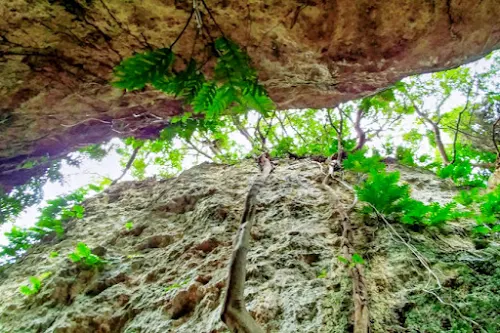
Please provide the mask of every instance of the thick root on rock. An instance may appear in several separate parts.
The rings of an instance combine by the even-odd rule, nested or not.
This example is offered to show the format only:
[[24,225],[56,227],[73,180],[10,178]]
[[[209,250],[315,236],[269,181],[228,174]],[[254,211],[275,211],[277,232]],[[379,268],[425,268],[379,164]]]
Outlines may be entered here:
[[272,166],[268,154],[264,154],[259,157],[259,164],[261,168],[261,173],[251,187],[246,197],[244,210],[237,235],[231,260],[229,266],[229,271],[225,296],[221,314],[221,319],[228,327],[231,332],[236,333],[262,333],[264,332],[246,309],[244,301],[244,286],[246,275],[246,269],[247,255],[249,247],[250,231],[255,219],[255,206],[257,197],[261,188],[264,186],[265,182],[272,170]]
[[[349,268],[349,274],[351,278],[353,286],[354,319],[354,333],[369,333],[369,319],[368,296],[365,280],[363,265],[357,264],[354,266]],[[344,257],[351,261],[352,255],[356,252],[352,243],[352,230],[349,217],[344,213],[342,225],[343,229],[342,234],[342,250]]]
[[[363,265],[357,264],[349,268],[349,274],[351,278],[353,286],[354,319],[354,333],[368,333],[370,324],[369,320],[368,293],[365,281]],[[353,234],[349,214],[357,202],[357,197],[355,197],[353,202],[349,207],[344,207],[340,202],[336,195],[334,190],[327,184],[327,180],[331,177],[336,180],[347,189],[353,191],[350,187],[341,180],[334,177],[329,173],[324,179],[321,186],[326,190],[331,198],[335,210],[339,215],[342,221],[342,240],[341,247],[343,257],[352,262],[352,257],[356,252],[353,243]]]

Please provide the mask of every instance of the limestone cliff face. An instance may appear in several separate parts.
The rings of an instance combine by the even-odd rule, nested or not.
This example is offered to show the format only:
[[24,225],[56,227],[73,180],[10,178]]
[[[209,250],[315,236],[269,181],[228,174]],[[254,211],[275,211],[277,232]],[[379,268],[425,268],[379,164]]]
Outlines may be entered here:
[[[85,218],[69,223],[64,239],[47,240],[31,249],[27,255],[0,272],[0,332],[18,333],[37,332],[72,333],[94,332],[189,333],[213,333],[226,331],[219,315],[233,239],[237,231],[247,189],[259,170],[252,160],[234,166],[203,164],[182,173],[179,177],[163,181],[123,182],[85,202]],[[339,260],[341,226],[328,195],[321,187],[322,174],[317,163],[306,160],[296,161],[275,161],[276,166],[260,196],[257,211],[257,224],[253,227],[246,286],[246,304],[252,314],[267,332],[352,332],[352,287],[346,268]],[[493,290],[488,289],[500,255],[497,246],[477,250],[460,225],[456,224],[444,231],[415,232],[395,226],[406,242],[418,249],[441,283],[442,289],[436,289],[437,283],[405,244],[380,222],[353,212],[351,218],[354,228],[354,247],[364,257],[371,332],[455,332],[449,329],[458,322],[468,323],[451,307],[440,303],[429,291],[443,298],[445,302],[456,302],[464,316],[470,316],[475,298],[482,300],[482,313],[471,318],[493,333],[500,327],[483,322],[498,315],[498,306],[492,310],[485,305],[500,301]],[[403,181],[413,185],[412,195],[421,200],[447,202],[456,194],[452,186],[425,172],[393,166],[401,171]],[[85,270],[70,262],[67,256],[81,240],[108,262],[100,271]],[[19,294],[18,289],[29,277],[48,271],[53,274],[43,282],[41,293],[29,298]],[[468,284],[462,265],[481,277],[477,294],[473,283]],[[332,186],[341,200],[352,200],[342,187]],[[128,231],[124,227],[126,221],[133,221],[133,229]],[[346,180],[354,183],[358,177],[348,174]],[[49,258],[50,251],[58,251],[59,257]],[[461,289],[464,294],[452,294]]]
[[[22,182],[40,170],[15,170],[28,157],[48,156],[53,159],[83,145],[101,142],[113,136],[128,136],[147,137],[156,135],[172,116],[183,112],[181,103],[151,91],[124,94],[108,85],[114,65],[137,51],[170,45],[183,28],[191,11],[192,1],[156,0],[13,0],[0,3],[0,185],[7,189]],[[279,108],[330,107],[340,102],[374,93],[407,75],[453,67],[478,58],[500,46],[500,7],[497,0],[433,0],[427,1],[401,0],[273,1],[205,0],[225,34],[246,48],[260,74],[260,78]],[[185,59],[191,54],[195,34],[194,21],[175,47],[175,52]],[[194,50],[195,57],[202,62],[210,50],[204,46],[208,36],[201,36]],[[216,36],[221,34],[204,10],[203,24]],[[209,61],[204,69],[208,74],[212,65]]]

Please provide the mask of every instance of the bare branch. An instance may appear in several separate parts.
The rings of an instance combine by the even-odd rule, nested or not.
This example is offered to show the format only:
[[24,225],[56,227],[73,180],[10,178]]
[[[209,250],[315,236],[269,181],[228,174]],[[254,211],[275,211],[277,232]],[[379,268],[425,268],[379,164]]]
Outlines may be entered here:
[[233,115],[232,118],[233,122],[240,133],[240,134],[248,140],[252,147],[256,146],[255,145],[255,141],[254,140],[248,131],[241,123],[239,119],[236,115]]
[[256,129],[255,127],[256,134],[259,138],[259,140],[261,143],[262,150],[265,151],[266,149],[266,138],[262,133],[260,127],[260,123],[263,117],[261,116],[259,116],[259,117],[256,124]]
[[456,160],[457,151],[456,146],[458,138],[459,130],[461,121],[463,114],[467,109],[470,101],[470,97],[473,86],[473,82],[468,89],[466,103],[462,110],[459,113],[456,125],[452,148],[453,146],[453,156],[451,161],[450,164],[454,164]]
[[298,130],[294,127],[292,122],[290,120],[286,113],[284,113],[286,121],[287,120],[289,121],[287,122],[291,125],[290,126],[292,129],[303,142],[305,144],[307,144],[307,141]]
[[288,137],[289,136],[286,130],[286,128],[282,120],[279,116],[280,115],[276,114],[276,118],[277,118],[283,130],[284,135]]
[[[327,108],[326,110],[327,118],[331,126],[336,132],[338,134],[340,133],[338,128],[335,125],[332,118],[330,113],[330,109]],[[340,110],[340,107],[339,109],[339,113],[341,117],[342,120],[343,118],[343,114]],[[342,124],[342,121],[341,122]]]
[[[441,109],[444,103],[449,99],[450,95],[451,94],[447,94],[440,102],[437,106],[436,108],[437,118],[438,116],[436,124],[439,124],[444,115],[441,114]],[[472,89],[472,84],[471,87]]]
[[131,167],[133,163],[134,162],[138,152],[142,146],[143,145],[136,147],[133,151],[122,173],[119,177],[112,181],[110,185],[111,186],[115,185],[116,183],[122,179]]
[[204,152],[195,145],[193,144],[191,140],[187,139],[185,139],[186,143],[194,150],[200,154],[211,160],[213,160],[213,157]]
[[428,123],[431,127],[435,135],[436,139],[436,144],[439,152],[445,164],[449,164],[450,162],[448,157],[441,137],[441,133],[438,124],[430,119],[429,116],[418,107],[413,99],[409,96],[407,92],[403,92],[403,93],[410,101],[415,109],[415,112]]
[[[267,128],[265,136],[266,141],[268,137],[273,125],[272,123],[274,118],[275,118],[277,110],[276,112],[276,109],[273,113],[272,117],[270,119],[269,123],[267,122],[265,117],[262,118],[268,127]],[[279,139],[275,134],[273,131],[273,135],[274,135],[276,140],[279,141]]]

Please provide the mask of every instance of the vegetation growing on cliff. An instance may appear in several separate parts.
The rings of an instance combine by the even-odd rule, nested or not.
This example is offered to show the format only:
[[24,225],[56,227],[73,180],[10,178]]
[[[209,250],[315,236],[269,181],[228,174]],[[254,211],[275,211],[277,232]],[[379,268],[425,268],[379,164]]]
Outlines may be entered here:
[[[124,60],[116,68],[114,86],[129,91],[149,87],[184,101],[184,115],[172,117],[157,139],[145,140],[129,138],[119,152],[123,156],[124,174],[130,170],[138,179],[145,178],[147,167],[156,166],[161,176],[171,177],[181,170],[185,161],[202,158],[231,165],[249,157],[258,159],[262,175],[249,190],[233,256],[231,260],[222,317],[232,331],[261,332],[260,327],[245,308],[244,291],[246,255],[259,192],[272,170],[272,158],[314,159],[324,174],[323,187],[331,196],[333,212],[342,217],[341,247],[343,252],[339,260],[345,263],[353,284],[354,314],[354,332],[369,332],[369,306],[364,267],[370,261],[356,249],[350,217],[354,211],[376,219],[398,237],[434,279],[441,291],[439,278],[429,265],[423,251],[405,241],[400,231],[439,232],[451,221],[467,222],[474,218],[476,226],[464,228],[486,244],[496,241],[500,233],[500,187],[487,186],[488,179],[498,177],[500,110],[499,80],[496,75],[500,65],[500,54],[493,54],[487,61],[486,69],[465,67],[404,80],[375,95],[327,109],[276,111],[257,75],[245,50],[226,37],[219,27],[217,40],[203,23],[198,21],[197,33],[204,33],[213,52],[204,61],[216,60],[211,76],[201,73],[200,59],[177,59],[173,48],[184,32],[167,48],[145,51]],[[26,252],[32,244],[51,234],[63,237],[65,222],[84,215],[83,201],[90,189],[97,192],[104,189],[105,184],[94,185],[49,202],[33,227],[23,229],[15,227],[6,235],[10,243],[2,248],[2,255],[11,259]],[[424,202],[412,197],[410,184],[400,184],[399,174],[386,169],[393,162],[409,167],[426,169],[444,179],[448,179],[464,191],[452,203]],[[2,222],[11,219],[40,198],[40,182],[1,195]],[[463,322],[449,324],[453,329],[471,331],[482,327],[474,311],[461,312],[454,304],[444,301],[434,290],[423,290],[430,295],[415,294],[413,301],[427,312],[430,296],[457,311]],[[101,266],[104,261],[82,242],[68,258],[88,268]],[[476,291],[478,283],[470,272],[470,264],[463,264],[456,268],[462,271],[463,284]],[[350,203],[342,203],[343,198],[330,187],[330,182],[339,182],[352,197]],[[42,284],[34,277],[24,291],[26,295],[38,293]],[[406,315],[406,326],[413,327],[422,314],[409,310]],[[104,150],[97,145],[82,151],[97,159],[102,158]],[[482,306],[489,311],[494,308],[491,301],[481,305],[477,298],[468,302],[468,306]],[[190,25],[192,17],[200,18],[199,8],[194,7],[185,27]],[[498,276],[494,273],[486,278],[488,285],[495,285]],[[20,168],[34,168],[38,162],[28,160]],[[217,27],[217,23],[203,0],[206,12]],[[352,180],[344,180],[344,173],[358,175]],[[495,324],[487,322],[487,331],[496,329]],[[426,328],[430,331],[439,331],[443,325]]]

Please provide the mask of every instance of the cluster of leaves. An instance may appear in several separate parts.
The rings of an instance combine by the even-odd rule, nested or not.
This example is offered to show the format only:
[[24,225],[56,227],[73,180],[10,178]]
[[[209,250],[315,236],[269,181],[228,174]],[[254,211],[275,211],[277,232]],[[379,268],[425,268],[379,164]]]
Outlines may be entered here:
[[497,187],[495,190],[488,193],[482,193],[478,187],[468,191],[461,191],[459,195],[454,199],[459,203],[465,206],[467,209],[464,215],[468,217],[474,218],[478,225],[472,230],[477,233],[484,235],[494,233],[500,233],[500,187]]
[[60,196],[52,200],[48,200],[46,206],[40,209],[40,213],[34,226],[29,228],[21,228],[13,226],[10,232],[6,232],[5,236],[9,241],[8,245],[1,247],[0,256],[9,259],[13,258],[21,254],[32,246],[35,242],[54,232],[59,237],[63,235],[64,231],[64,223],[73,218],[82,218],[84,213],[84,208],[81,204],[90,191],[99,192],[110,183],[108,179],[97,185],[90,185],[81,188],[67,195]]
[[20,214],[25,208],[39,203],[43,197],[43,193],[42,186],[49,182],[61,181],[63,177],[60,171],[61,161],[56,162],[41,162],[38,160],[28,160],[21,165],[22,168],[31,168],[44,163],[48,163],[47,168],[41,176],[31,178],[26,184],[14,188],[9,193],[5,193],[0,186],[0,225],[12,220]]
[[359,264],[360,265],[364,265],[365,263],[365,261],[361,255],[357,253],[354,253],[351,257],[349,261],[349,259],[342,256],[338,256],[337,259],[341,262],[347,265],[352,268]]
[[85,156],[97,161],[101,161],[108,153],[108,151],[101,146],[103,145],[95,144],[91,144],[91,145],[78,149],[78,153],[79,152]]
[[68,254],[68,258],[74,263],[78,263],[85,268],[96,268],[101,266],[106,262],[98,256],[92,253],[89,247],[83,242],[79,242],[76,246],[74,251],[72,253]]
[[456,145],[457,155],[455,162],[451,164],[438,166],[436,172],[439,177],[452,179],[455,184],[459,186],[476,187],[484,187],[490,174],[489,172],[482,172],[474,171],[474,167],[473,163],[478,164],[494,164],[497,155],[491,151],[482,151],[475,149],[470,144],[459,144]]
[[71,154],[60,160],[51,160],[48,155],[37,158],[30,158],[24,161],[19,165],[18,169],[38,169],[34,171],[35,176],[29,179],[25,184],[15,187],[6,194],[0,186],[0,225],[8,222],[12,222],[26,208],[40,203],[44,197],[43,186],[50,182],[58,182],[62,184],[64,178],[60,170],[64,161],[67,165],[78,167],[81,163],[84,156],[99,161],[109,152],[99,145],[90,145],[90,146],[79,149],[80,154]]
[[124,224],[124,228],[128,231],[132,230],[134,226],[133,222],[132,221],[128,221]]
[[398,185],[400,177],[399,172],[390,172],[384,171],[385,167],[380,161],[380,157],[376,156],[370,157],[365,157],[361,152],[350,156],[346,160],[347,164],[346,168],[358,172],[368,172],[368,177],[360,186],[356,186],[356,191],[359,199],[369,204],[369,206],[363,208],[363,213],[369,213],[375,208],[377,212],[386,216],[391,216],[396,217],[402,223],[415,226],[441,226],[449,220],[458,218],[459,214],[455,209],[456,203],[450,203],[443,206],[436,202],[430,204],[426,204],[418,200],[411,198],[409,185]]
[[166,48],[140,53],[126,59],[114,69],[116,80],[112,83],[116,87],[129,90],[143,89],[148,84],[169,95],[181,98],[187,103],[191,105],[194,114],[203,114],[205,118],[216,119],[225,111],[233,107],[235,112],[245,112],[250,108],[266,114],[273,106],[265,90],[258,82],[256,71],[250,64],[250,57],[236,44],[223,36],[215,41],[214,46],[217,56],[217,62],[214,69],[214,77],[209,80],[204,76],[195,60],[191,59],[183,71],[174,71],[175,55],[170,48]]
[[28,285],[24,285],[19,288],[19,292],[26,296],[31,296],[37,294],[41,289],[42,285],[42,281],[49,277],[52,273],[50,272],[45,272],[38,276],[33,276],[29,277],[29,283]]

